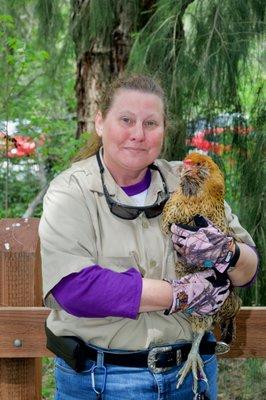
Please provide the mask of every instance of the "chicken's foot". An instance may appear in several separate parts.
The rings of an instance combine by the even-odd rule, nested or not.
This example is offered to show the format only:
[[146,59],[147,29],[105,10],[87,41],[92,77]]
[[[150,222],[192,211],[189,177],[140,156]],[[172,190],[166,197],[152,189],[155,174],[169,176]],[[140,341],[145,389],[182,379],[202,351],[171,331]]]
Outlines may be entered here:
[[201,332],[194,333],[194,338],[192,344],[192,346],[187,359],[182,369],[178,372],[177,377],[179,377],[177,384],[177,390],[181,386],[185,378],[190,371],[192,371],[193,377],[193,392],[197,394],[198,384],[198,377],[208,383],[208,380],[204,371],[203,366],[203,362],[200,356],[199,351],[199,347],[203,336],[205,332],[203,329]]

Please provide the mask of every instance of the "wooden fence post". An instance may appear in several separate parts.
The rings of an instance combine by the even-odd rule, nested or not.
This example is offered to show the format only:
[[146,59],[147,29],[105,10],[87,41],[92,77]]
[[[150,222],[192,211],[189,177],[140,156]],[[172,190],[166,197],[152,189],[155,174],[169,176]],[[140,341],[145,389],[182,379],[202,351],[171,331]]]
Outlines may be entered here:
[[[13,307],[42,306],[42,301],[40,256],[38,234],[38,229],[39,219],[35,218],[26,219],[4,219],[0,220],[0,307]],[[15,341],[12,337],[12,345],[17,352],[18,357],[12,358],[0,358],[0,400],[41,400],[41,358],[22,358],[19,355],[20,350],[23,349],[23,340],[18,336]]]

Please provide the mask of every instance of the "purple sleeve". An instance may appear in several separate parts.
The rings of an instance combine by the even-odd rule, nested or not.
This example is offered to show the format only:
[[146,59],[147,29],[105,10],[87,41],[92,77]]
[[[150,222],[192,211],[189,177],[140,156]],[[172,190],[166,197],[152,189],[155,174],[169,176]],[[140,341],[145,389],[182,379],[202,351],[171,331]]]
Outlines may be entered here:
[[236,287],[241,288],[250,288],[255,282],[256,281],[259,269],[259,256],[257,250],[255,246],[247,245],[256,253],[258,261],[257,264],[256,272],[255,273],[251,280],[245,284],[240,286],[236,286]]
[[142,279],[141,275],[135,268],[131,268],[126,271],[121,273],[110,270],[97,265],[86,267],[79,272],[70,274],[63,278],[51,291],[56,300],[64,310],[73,315],[78,317],[97,318],[110,316],[136,319],[139,310],[142,288]]

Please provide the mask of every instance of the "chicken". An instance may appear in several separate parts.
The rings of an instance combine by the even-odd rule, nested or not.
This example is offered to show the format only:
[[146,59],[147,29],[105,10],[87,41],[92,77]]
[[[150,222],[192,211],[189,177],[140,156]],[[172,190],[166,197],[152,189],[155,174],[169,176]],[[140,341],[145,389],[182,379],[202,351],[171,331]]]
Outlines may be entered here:
[[[192,224],[193,218],[198,214],[208,218],[211,222],[223,232],[232,236],[234,234],[230,230],[225,217],[224,202],[225,187],[223,174],[213,160],[208,156],[197,153],[191,153],[185,158],[180,175],[180,183],[176,190],[171,196],[164,208],[162,216],[162,228],[165,233],[169,233],[171,224],[175,223]],[[220,310],[213,316],[208,315],[200,317],[188,315],[193,333],[192,347],[187,360],[185,364],[179,373],[179,379],[177,384],[177,388],[182,384],[187,374],[192,370],[193,376],[193,390],[197,394],[198,375],[207,382],[206,374],[204,373],[202,360],[199,354],[199,346],[202,338],[205,332],[213,328],[216,323],[221,326],[221,340],[226,343],[230,343],[235,337],[235,317],[241,306],[241,300],[230,287],[230,294]],[[198,268],[191,268],[180,262],[176,262],[176,272],[177,278],[198,271]],[[226,274],[219,274],[221,278],[226,278]]]

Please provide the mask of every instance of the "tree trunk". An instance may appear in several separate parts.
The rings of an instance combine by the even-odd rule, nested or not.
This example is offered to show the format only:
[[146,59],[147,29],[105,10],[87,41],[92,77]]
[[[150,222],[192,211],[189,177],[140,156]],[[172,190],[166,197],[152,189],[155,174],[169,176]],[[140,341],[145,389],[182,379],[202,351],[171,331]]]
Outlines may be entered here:
[[[132,14],[134,4],[130,2],[126,5],[124,1],[117,1],[115,13],[115,21],[107,41],[104,42],[100,37],[93,41],[93,43],[89,43],[86,50],[81,50],[80,43],[81,39],[79,34],[73,32],[73,36],[77,57],[77,72],[76,85],[77,107],[77,127],[76,138],[79,138],[82,133],[86,131],[91,132],[94,128],[94,119],[100,97],[111,80],[124,72],[131,47],[131,33],[133,30],[135,18]],[[90,0],[74,0],[72,3],[73,12],[72,17],[72,22],[75,26],[75,22],[80,17],[80,13],[85,12],[88,10]]]
[[100,95],[105,88],[111,77],[110,50],[99,45],[95,44],[91,51],[87,51],[81,55],[80,59],[77,62],[76,92],[77,102],[77,125],[76,138],[78,139],[83,132],[92,132],[94,124],[93,123]]

